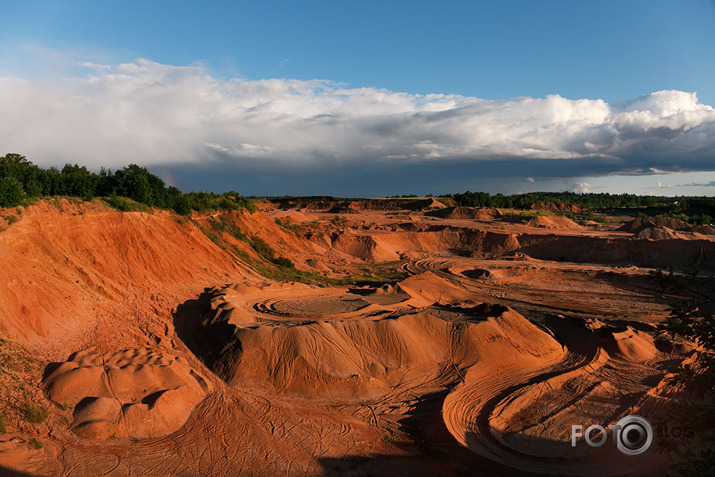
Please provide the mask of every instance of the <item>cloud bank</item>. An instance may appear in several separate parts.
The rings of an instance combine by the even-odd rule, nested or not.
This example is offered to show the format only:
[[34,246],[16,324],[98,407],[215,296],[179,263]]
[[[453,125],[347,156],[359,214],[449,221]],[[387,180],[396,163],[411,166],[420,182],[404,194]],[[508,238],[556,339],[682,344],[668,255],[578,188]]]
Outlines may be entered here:
[[[164,65],[142,59],[116,66],[84,63],[85,75],[47,82],[0,76],[0,154],[17,151],[41,165],[60,165],[70,161],[94,167],[118,167],[134,162],[149,166],[176,164],[190,166],[211,163],[232,163],[267,171],[273,169],[366,166],[406,167],[416,165],[507,161],[511,167],[528,161],[555,160],[578,164],[600,163],[600,173],[646,173],[650,171],[715,170],[715,109],[699,102],[696,93],[677,91],[657,91],[633,100],[611,105],[601,100],[571,100],[555,95],[544,98],[523,97],[505,100],[488,100],[447,94],[417,95],[371,88],[349,88],[332,82],[271,79],[254,81],[217,79],[204,67]],[[564,167],[564,176],[577,177],[580,167]]]

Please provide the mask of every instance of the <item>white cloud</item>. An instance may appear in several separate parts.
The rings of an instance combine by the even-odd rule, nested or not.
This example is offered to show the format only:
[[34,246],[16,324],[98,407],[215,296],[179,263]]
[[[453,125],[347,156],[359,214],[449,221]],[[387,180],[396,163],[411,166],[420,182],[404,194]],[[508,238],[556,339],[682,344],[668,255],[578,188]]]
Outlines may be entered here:
[[573,188],[573,192],[578,193],[587,193],[591,192],[591,189],[592,185],[586,182],[577,182],[574,186]]
[[135,162],[147,165],[174,163],[196,163],[220,158],[269,165],[293,164],[400,163],[458,160],[607,158],[614,172],[715,167],[715,109],[698,102],[696,94],[677,91],[661,91],[612,106],[601,100],[571,100],[555,95],[544,98],[527,97],[493,101],[455,95],[416,95],[372,88],[350,88],[325,80],[302,81],[286,79],[246,80],[222,80],[212,77],[205,67],[164,65],[141,59],[113,67],[91,63],[81,64],[90,74],[46,82],[0,76],[0,144],[4,151],[25,154],[34,162],[45,165],[77,162],[96,167],[100,165],[115,167]]
[[530,183],[534,183],[535,181],[535,179],[531,177],[527,177],[526,180],[526,181]]
[[94,63],[92,62],[79,62],[78,66],[89,69],[96,70],[104,71],[113,69],[111,65]]

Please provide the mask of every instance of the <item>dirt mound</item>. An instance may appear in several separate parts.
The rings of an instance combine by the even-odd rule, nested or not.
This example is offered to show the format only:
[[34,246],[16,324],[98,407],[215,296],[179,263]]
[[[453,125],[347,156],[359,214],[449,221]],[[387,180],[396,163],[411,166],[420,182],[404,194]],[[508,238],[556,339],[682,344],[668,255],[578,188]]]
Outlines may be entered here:
[[424,213],[427,216],[437,217],[447,219],[456,219],[487,220],[491,220],[502,215],[498,209],[484,208],[462,207],[445,207],[440,210],[431,211]]
[[536,216],[528,221],[526,225],[533,227],[557,229],[579,230],[583,228],[569,218],[561,216]]
[[674,230],[690,230],[691,226],[685,222],[674,218],[658,216],[659,217],[638,217],[620,227],[618,230],[633,233],[637,233],[645,227],[651,227],[654,225],[660,227],[665,227]]
[[435,303],[447,303],[456,300],[464,300],[469,298],[470,294],[463,289],[458,287],[439,277],[431,272],[426,272],[407,278],[396,285],[395,289],[405,293],[411,297],[410,305],[417,307],[428,306]]
[[648,240],[666,240],[686,239],[690,238],[681,233],[676,232],[668,227],[663,226],[659,226],[651,222],[647,222],[637,229],[637,232],[634,233],[634,238]]
[[149,349],[126,349],[111,355],[90,351],[84,351],[73,354],[68,361],[51,366],[42,384],[48,397],[57,404],[74,408],[72,429],[77,434],[85,438],[105,439],[112,435],[117,436],[152,437],[168,434],[176,430],[186,421],[195,405],[202,400],[210,389],[208,382],[193,369],[184,358],[171,353],[154,351]]
[[[393,312],[386,315],[374,309],[346,319],[317,319],[288,326],[280,323],[257,322],[250,326],[230,325],[228,316],[216,309],[205,309],[200,315],[211,317],[191,332],[192,340],[215,340],[206,348],[222,348],[221,356],[210,364],[212,369],[230,385],[283,395],[338,400],[362,400],[378,397],[406,382],[415,387],[435,379],[448,363],[467,367],[482,361],[505,366],[512,358],[522,360],[534,359],[550,350],[561,353],[561,346],[515,311],[503,306],[472,306],[453,308],[464,317],[459,325],[436,316],[429,312]],[[398,308],[407,311],[418,304],[422,310],[427,304],[465,298],[469,294],[430,273],[426,273],[401,282],[396,288],[419,300],[399,304]],[[204,303],[212,308],[217,302],[209,300]],[[229,306],[242,307],[240,301]],[[215,341],[223,333],[222,343]]]
[[694,226],[690,229],[692,232],[704,235],[715,235],[715,227],[714,227],[707,225],[700,225],[698,226]]
[[634,362],[639,362],[649,360],[655,357],[657,352],[654,340],[651,336],[646,333],[636,330],[629,326],[622,330],[607,331],[604,340],[604,348],[613,356]]

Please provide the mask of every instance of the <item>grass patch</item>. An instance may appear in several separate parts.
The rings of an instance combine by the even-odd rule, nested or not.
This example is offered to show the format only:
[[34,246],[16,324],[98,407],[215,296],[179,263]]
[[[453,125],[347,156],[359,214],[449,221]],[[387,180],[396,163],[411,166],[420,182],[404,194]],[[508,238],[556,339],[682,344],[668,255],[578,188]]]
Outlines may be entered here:
[[224,232],[232,236],[237,239],[245,242],[249,242],[249,239],[236,224],[232,222],[225,216],[221,216],[218,220],[213,218],[209,219],[209,224],[214,231]]
[[6,416],[4,412],[0,412],[0,434],[3,434],[7,432],[7,420]]
[[501,210],[502,216],[509,217],[526,217],[549,216],[554,216],[558,215],[548,211],[542,210],[523,210],[513,209],[511,210]]
[[285,229],[295,235],[299,237],[303,237],[303,226],[299,224],[294,224],[287,220],[283,221],[279,218],[275,218],[275,223],[279,226]]
[[149,210],[149,208],[147,205],[140,203],[128,198],[114,195],[104,199],[105,203],[116,210],[124,212],[137,211],[145,212]]
[[30,444],[36,449],[41,449],[44,447],[44,443],[37,439],[33,438],[30,440]]
[[384,443],[389,443],[391,444],[408,438],[408,436],[405,432],[400,429],[394,430],[388,429],[383,432],[381,439]]
[[30,401],[27,401],[24,406],[24,412],[25,418],[28,422],[32,423],[37,424],[44,422],[48,415],[47,410],[40,406]]
[[581,222],[591,221],[599,223],[606,223],[608,218],[604,215],[599,214],[595,214],[594,212],[589,210],[581,216]]

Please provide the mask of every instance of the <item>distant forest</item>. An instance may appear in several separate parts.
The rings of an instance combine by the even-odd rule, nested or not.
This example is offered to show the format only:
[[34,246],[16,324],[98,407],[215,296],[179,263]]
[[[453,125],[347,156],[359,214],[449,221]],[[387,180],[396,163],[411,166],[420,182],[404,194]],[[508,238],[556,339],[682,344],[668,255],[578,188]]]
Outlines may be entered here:
[[174,186],[167,187],[163,180],[152,174],[145,168],[132,164],[114,172],[102,168],[99,173],[90,172],[85,166],[67,164],[60,170],[54,167],[44,169],[34,164],[20,154],[8,154],[0,158],[0,207],[10,207],[19,205],[27,199],[49,196],[75,196],[89,201],[100,196],[118,210],[136,210],[136,204],[163,209],[171,209],[182,215],[188,215],[191,211],[256,209],[252,201],[234,192],[219,194],[207,192],[196,192],[184,193]]
[[484,192],[468,192],[446,195],[440,197],[452,197],[459,206],[482,207],[511,208],[527,208],[533,205],[556,204],[577,205],[589,209],[603,210],[603,209],[664,207],[671,209],[700,209],[713,211],[715,207],[715,197],[694,196],[680,196],[674,197],[627,194],[556,192],[537,192],[505,196],[501,194],[492,195]]
[[[152,174],[145,168],[132,164],[114,172],[102,168],[99,173],[90,172],[85,166],[67,164],[61,170],[54,167],[44,169],[34,164],[20,154],[8,154],[0,158],[0,207],[10,207],[22,204],[25,200],[47,196],[72,196],[90,200],[98,197],[120,210],[136,210],[136,204],[163,209],[171,209],[182,215],[187,215],[192,211],[255,209],[252,200],[233,191],[221,194],[206,192],[194,192],[184,193],[175,187],[166,185],[162,179]],[[672,197],[625,194],[556,192],[538,192],[510,195],[468,192],[442,195],[453,199],[458,206],[509,208],[524,208],[552,204],[576,205],[590,210],[625,209],[661,209],[663,213],[673,216],[678,216],[693,223],[710,223],[715,215],[715,197],[700,197],[684,196]],[[341,200],[334,197],[319,197],[323,200]]]

